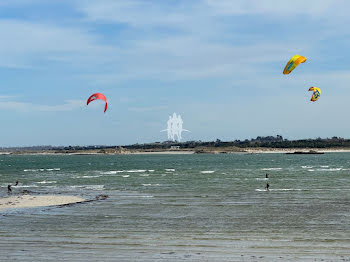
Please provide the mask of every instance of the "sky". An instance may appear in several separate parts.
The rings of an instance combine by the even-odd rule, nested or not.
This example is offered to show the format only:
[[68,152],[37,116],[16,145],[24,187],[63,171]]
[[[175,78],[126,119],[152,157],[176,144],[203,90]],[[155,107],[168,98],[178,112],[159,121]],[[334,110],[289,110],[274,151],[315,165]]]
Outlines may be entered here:
[[[180,114],[184,122],[183,128],[192,131],[183,133],[183,140],[195,140],[210,141],[218,139],[227,141],[279,134],[288,139],[295,139],[339,136],[350,139],[350,125],[348,118],[350,95],[350,33],[348,13],[350,2],[346,0],[296,0],[287,2],[268,0],[119,0],[1,0],[0,5],[0,87],[1,146],[70,145],[120,145],[164,141],[168,138],[164,131],[168,117],[174,113]],[[282,75],[283,68],[294,54],[304,55],[308,60],[299,66],[289,75]],[[102,101],[95,101],[86,107],[87,97],[99,91],[107,96],[109,109],[103,114],[104,105]],[[322,94],[316,103],[310,102],[312,93],[307,90],[312,86],[320,87]]]

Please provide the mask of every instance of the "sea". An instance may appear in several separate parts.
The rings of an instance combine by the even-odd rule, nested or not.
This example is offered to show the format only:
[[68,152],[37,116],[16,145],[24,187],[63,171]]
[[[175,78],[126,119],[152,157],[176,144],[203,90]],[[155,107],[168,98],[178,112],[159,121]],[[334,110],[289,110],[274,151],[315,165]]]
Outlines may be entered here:
[[[350,153],[326,153],[322,155],[250,154],[146,155],[0,155],[0,197],[7,197],[7,185],[19,181],[18,187],[13,187],[13,196],[27,189],[34,194],[74,195],[93,200],[97,195],[109,195],[107,199],[60,207],[48,207],[0,210],[0,261],[298,261],[350,261]],[[267,182],[270,187],[266,190]]]

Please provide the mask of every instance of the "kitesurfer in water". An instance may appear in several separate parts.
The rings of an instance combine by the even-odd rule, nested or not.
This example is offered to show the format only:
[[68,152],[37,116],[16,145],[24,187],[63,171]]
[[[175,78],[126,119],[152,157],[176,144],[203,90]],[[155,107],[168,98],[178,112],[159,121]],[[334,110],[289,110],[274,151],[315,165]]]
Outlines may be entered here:
[[18,181],[17,179],[14,186],[17,186],[19,182]]
[[269,191],[269,186],[270,188],[268,181],[266,184],[266,191]]
[[8,187],[8,194],[12,193],[11,185],[8,185],[7,189]]
[[266,174],[266,178],[269,178],[269,174],[267,172]]

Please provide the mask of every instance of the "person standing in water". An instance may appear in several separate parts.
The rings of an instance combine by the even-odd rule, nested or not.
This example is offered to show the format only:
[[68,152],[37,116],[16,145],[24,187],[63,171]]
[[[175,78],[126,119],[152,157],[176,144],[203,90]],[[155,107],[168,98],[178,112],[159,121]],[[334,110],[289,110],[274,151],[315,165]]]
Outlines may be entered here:
[[266,174],[266,178],[269,178],[269,174],[267,172]]
[[270,188],[268,181],[266,184],[266,191],[269,191],[269,186]]
[[11,185],[8,185],[7,189],[8,187],[8,194],[11,194],[12,192]]

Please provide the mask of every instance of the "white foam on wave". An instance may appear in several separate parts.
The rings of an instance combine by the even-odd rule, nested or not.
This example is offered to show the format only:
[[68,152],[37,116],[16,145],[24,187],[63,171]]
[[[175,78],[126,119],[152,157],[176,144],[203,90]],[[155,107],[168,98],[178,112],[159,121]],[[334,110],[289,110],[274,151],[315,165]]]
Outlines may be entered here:
[[328,172],[340,171],[343,169],[341,168],[331,168],[327,169],[321,168],[322,169],[317,169],[317,171],[330,171]]
[[148,172],[154,172],[156,170],[148,170]]
[[122,177],[126,178],[131,176],[129,175],[123,175]]
[[216,172],[212,170],[206,170],[204,171],[200,171],[200,173],[205,174],[210,174]]
[[312,166],[301,166],[301,168],[306,169],[310,169],[314,167]]
[[22,171],[26,172],[30,172],[45,171],[59,171],[62,169],[58,168],[51,168],[43,169],[45,168],[42,168],[38,169],[25,169]]
[[99,174],[106,175],[111,175],[124,172],[125,171],[119,170],[112,171],[114,170],[110,171],[99,172],[101,173]]
[[140,176],[147,177],[150,175],[148,174],[140,174]]
[[82,188],[96,190],[100,190],[104,189],[104,185],[78,185],[74,186],[69,186],[69,187],[74,189],[77,188]]
[[165,171],[174,172],[175,172],[175,169],[165,169]]
[[84,188],[95,190],[100,190],[104,189],[104,185],[89,185]]
[[128,170],[124,172],[132,173],[136,173],[145,172],[148,170]]
[[268,178],[256,178],[256,180],[261,180],[259,181],[265,180],[263,181],[270,179]]
[[46,184],[57,183],[57,181],[47,181],[43,180],[45,181],[36,182],[39,184]]
[[98,175],[90,175],[92,176],[84,175],[86,176],[81,176],[81,178],[96,178],[101,176]]
[[[131,169],[133,170],[118,170],[104,171],[100,172],[100,174],[105,175],[114,175],[120,173],[140,173],[147,172],[147,170],[135,169]],[[148,171],[152,172],[155,170],[150,170]]]
[[281,188],[283,189],[268,189],[271,191],[301,191],[304,189],[292,189],[294,188],[287,189]]
[[316,170],[312,169],[308,169],[309,172],[314,172]]
[[17,185],[16,188],[27,188],[36,187],[40,187],[37,185]]
[[[292,189],[281,188],[283,189],[269,189],[269,191],[301,191],[304,189],[296,189],[290,188]],[[255,191],[262,192],[269,192],[265,189],[255,189]]]
[[325,166],[319,166],[322,168],[329,168],[329,166],[327,165],[323,165]]
[[160,186],[160,184],[141,184],[144,186]]
[[128,198],[152,198],[155,196],[151,195],[123,195],[119,197]]
[[282,168],[263,168],[260,170],[266,170],[264,171],[273,170],[282,170]]

